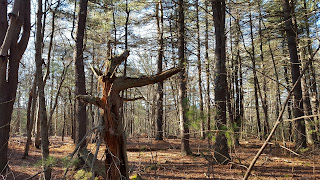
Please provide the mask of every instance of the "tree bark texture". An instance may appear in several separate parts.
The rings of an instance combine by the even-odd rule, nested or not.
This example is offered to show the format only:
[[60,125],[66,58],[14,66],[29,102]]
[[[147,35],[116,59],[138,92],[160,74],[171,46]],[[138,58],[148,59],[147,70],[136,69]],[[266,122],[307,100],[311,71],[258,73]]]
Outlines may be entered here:
[[256,116],[258,128],[258,135],[261,140],[262,137],[262,132],[260,116],[259,108],[259,104],[258,91],[259,87],[258,79],[256,71],[256,67],[255,50],[253,30],[252,18],[251,9],[250,11],[249,19],[250,25],[250,33],[251,39],[252,51],[250,55],[252,63],[253,76],[254,80],[254,90],[255,104]]
[[[88,0],[80,0],[77,24],[76,35],[76,45],[74,51],[75,73],[75,95],[85,95],[86,93],[85,76],[83,60],[83,51],[84,47],[83,42],[86,23],[87,12],[87,8]],[[76,99],[75,112],[75,140],[76,144],[80,143],[80,142],[85,135],[86,133],[86,126],[87,120],[86,107],[84,103],[77,100]],[[86,147],[85,146],[86,142],[84,140],[83,142],[80,146],[80,148]]]
[[[208,139],[208,144],[210,144],[210,138],[212,138],[207,135],[210,134],[211,128],[211,116],[210,107],[211,109],[210,102],[210,69],[209,50],[209,38],[208,36],[209,32],[208,27],[209,29],[208,14],[207,12],[205,15],[205,28],[206,26],[205,33],[205,52],[206,68],[205,66],[206,72],[206,81],[207,85],[206,90],[207,88],[206,95],[206,100],[207,118],[207,133],[205,133]],[[205,10],[208,11],[208,1],[205,1]]]
[[107,67],[107,73],[103,74],[98,70],[92,67],[92,69],[95,73],[102,87],[103,97],[101,98],[92,97],[88,95],[78,95],[76,99],[81,99],[82,101],[96,105],[102,109],[102,117],[104,121],[104,138],[106,145],[106,159],[105,161],[107,178],[111,180],[116,180],[124,178],[128,178],[128,165],[126,151],[126,136],[124,130],[123,124],[121,120],[120,109],[124,99],[120,96],[120,92],[129,88],[137,87],[141,87],[149,84],[153,84],[164,80],[179,72],[181,69],[175,68],[167,70],[152,76],[144,76],[139,78],[123,77],[118,77],[113,73],[120,64],[129,56],[129,52],[125,51],[122,55],[114,57],[110,59],[111,62],[109,67]]
[[227,140],[225,135],[227,119],[226,116],[226,101],[227,96],[226,92],[227,86],[226,58],[226,47],[225,24],[225,14],[226,6],[224,0],[212,0],[212,5],[214,16],[214,22],[216,42],[215,54],[217,62],[216,63],[216,69],[215,76],[216,74],[214,94],[215,92],[215,102],[216,116],[215,114],[216,125],[218,128],[219,132],[216,138],[214,156],[216,160],[219,164],[227,164],[230,158],[228,149]]
[[38,0],[37,20],[36,23],[36,40],[35,47],[36,53],[35,51],[36,73],[36,78],[38,90],[39,102],[38,107],[39,105],[39,112],[38,121],[40,121],[41,131],[40,130],[41,138],[41,142],[42,160],[42,164],[44,172],[44,179],[48,180],[51,179],[51,168],[45,163],[49,156],[49,147],[48,130],[47,119],[46,106],[44,90],[44,84],[42,70],[43,61],[42,58],[42,46],[43,42],[42,31],[42,14],[43,16],[42,7],[42,0]]
[[[160,0],[156,5],[156,15],[157,21],[158,41],[158,46],[159,44],[158,53],[157,72],[160,73],[162,72],[163,58],[164,49],[163,36],[163,11],[162,0]],[[157,83],[157,98],[156,117],[156,140],[163,140],[163,95],[164,97],[163,88],[163,81],[161,81]],[[159,14],[160,11],[160,16]]]
[[177,9],[178,13],[178,50],[179,68],[180,66],[181,70],[179,73],[179,105],[178,105],[180,121],[180,125],[181,147],[181,152],[188,155],[192,154],[190,147],[189,140],[190,135],[189,132],[187,112],[188,112],[188,102],[186,89],[187,87],[187,72],[186,74],[187,62],[184,52],[185,48],[185,42],[184,38],[185,34],[184,13],[184,1],[182,0],[178,0],[178,5]]
[[34,82],[29,94],[28,106],[27,111],[27,140],[25,146],[24,154],[22,158],[25,159],[28,155],[29,150],[31,142],[31,135],[34,124],[34,114],[36,106],[37,98],[37,92],[36,79],[36,75],[34,81]]
[[[12,111],[13,111],[13,106],[16,96],[17,87],[18,81],[18,76],[19,64],[23,54],[27,46],[30,34],[30,0],[15,0],[12,10],[10,14],[9,24],[8,26],[7,11],[7,0],[0,0],[0,70],[0,140],[0,173],[4,172],[7,167],[8,157],[7,159],[8,143]],[[10,54],[7,53],[10,49]]]
[[194,3],[196,3],[196,16],[197,36],[197,59],[198,77],[199,96],[200,97],[199,101],[201,102],[199,103],[200,109],[200,135],[203,140],[205,137],[205,133],[204,114],[203,108],[204,104],[203,102],[202,85],[202,80],[201,75],[202,77],[201,59],[201,49],[200,34],[199,15],[199,2],[198,0]]
[[[291,69],[292,83],[294,84],[297,80],[300,75],[300,64],[297,51],[297,37],[295,29],[296,29],[293,23],[293,18],[294,8],[293,3],[288,0],[283,0],[283,12],[285,23],[285,30],[287,38],[289,52],[291,64]],[[295,130],[296,132],[295,133],[296,149],[302,148],[306,148],[307,147],[306,140],[306,136],[304,120],[300,119],[295,121],[295,126],[296,126]],[[301,81],[299,81],[293,92],[294,96],[293,109],[294,117],[296,118],[304,115],[303,108],[302,98]]]
[[[240,40],[240,35],[239,19],[240,21],[239,15],[237,15],[235,20],[236,28],[235,46],[236,52],[234,66],[235,66],[234,75],[235,81],[234,79],[235,91],[235,118],[233,126],[234,134],[234,142],[235,146],[240,146],[239,140],[242,121],[243,117],[240,106],[241,108],[242,101],[240,97],[241,97],[242,91],[242,86],[240,82],[242,77],[241,69],[240,48],[239,44]],[[236,10],[237,12],[239,11],[237,10]]]

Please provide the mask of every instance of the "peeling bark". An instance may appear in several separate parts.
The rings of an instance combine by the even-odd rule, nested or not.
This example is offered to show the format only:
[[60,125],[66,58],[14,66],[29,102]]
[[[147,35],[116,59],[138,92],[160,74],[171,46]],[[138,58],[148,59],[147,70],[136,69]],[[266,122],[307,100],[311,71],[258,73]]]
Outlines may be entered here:
[[118,77],[113,73],[121,62],[128,58],[129,52],[125,51],[122,55],[111,58],[106,64],[111,64],[103,75],[96,69],[92,67],[92,70],[97,77],[102,87],[103,96],[100,98],[87,95],[78,95],[77,98],[88,103],[96,105],[102,109],[102,115],[104,122],[104,140],[106,144],[106,158],[105,162],[106,168],[107,179],[116,180],[120,179],[124,177],[128,179],[129,178],[128,171],[128,163],[126,151],[126,137],[120,115],[120,109],[124,99],[120,96],[120,92],[129,88],[138,87],[156,83],[164,80],[179,72],[181,69],[173,68],[152,76],[143,76],[139,78],[122,77]]

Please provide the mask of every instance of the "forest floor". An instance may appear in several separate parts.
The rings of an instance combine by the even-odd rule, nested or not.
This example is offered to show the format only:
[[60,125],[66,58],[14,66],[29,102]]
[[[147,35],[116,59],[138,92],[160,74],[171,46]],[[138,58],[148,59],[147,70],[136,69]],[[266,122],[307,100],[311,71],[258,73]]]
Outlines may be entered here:
[[[185,156],[180,153],[180,139],[166,139],[163,141],[157,141],[150,138],[128,138],[128,155],[131,177],[138,175],[143,179],[237,179],[241,179],[254,156],[261,146],[263,141],[253,139],[249,141],[240,141],[240,147],[232,149],[232,162],[227,165],[212,165],[212,157],[213,151],[208,149],[207,140],[191,139],[190,143],[193,153],[199,155],[191,156]],[[315,147],[310,147],[297,155],[294,154],[274,142],[274,144],[267,148],[260,157],[255,166],[249,179],[320,179],[320,149]],[[37,149],[33,146],[30,147],[29,156],[25,159],[21,159],[24,151],[26,137],[11,137],[9,143],[9,153],[8,151],[10,171],[7,176],[0,176],[0,180],[5,179],[27,179],[41,171],[41,150]],[[74,149],[73,139],[67,138],[62,142],[60,137],[50,137],[50,154],[52,157],[52,179],[63,179],[64,172],[66,168],[64,164],[66,158]],[[75,179],[75,171],[70,170],[66,179]],[[88,148],[95,152],[95,144],[89,144]],[[104,149],[101,148],[99,158],[103,155]],[[38,175],[30,179],[40,179]],[[287,143],[287,147],[292,147],[292,144]],[[206,154],[207,161],[201,154]]]

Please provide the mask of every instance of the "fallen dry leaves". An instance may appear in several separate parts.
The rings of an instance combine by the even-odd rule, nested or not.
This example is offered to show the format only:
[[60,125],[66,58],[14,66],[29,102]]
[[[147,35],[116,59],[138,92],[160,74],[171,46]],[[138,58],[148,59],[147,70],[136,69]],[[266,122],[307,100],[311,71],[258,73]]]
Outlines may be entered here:
[[[241,141],[241,147],[232,148],[232,163],[225,165],[213,165],[200,155],[200,152],[207,155],[213,154],[213,150],[207,148],[207,140],[191,139],[190,143],[195,156],[183,156],[180,152],[180,139],[167,139],[164,141],[157,141],[151,138],[136,138],[128,138],[128,155],[130,170],[130,175],[137,175],[143,179],[237,179],[241,179],[246,171],[245,166],[248,166],[253,157],[263,142],[258,140],[253,140]],[[320,179],[320,148],[310,147],[299,157],[276,145],[271,145],[271,153],[268,147],[258,161],[249,179]],[[12,171],[6,176],[1,177],[4,179],[26,179],[41,171],[41,150],[30,145],[29,157],[25,159],[21,159],[24,149],[26,137],[11,137],[9,144],[9,166]],[[75,147],[71,138],[65,138],[64,142],[61,141],[61,137],[50,137],[50,154],[54,159],[52,175],[53,179],[62,179],[65,168],[63,159],[73,151]],[[103,144],[99,151],[99,159],[103,158],[105,148]],[[96,148],[95,144],[89,144],[88,147],[94,153]],[[70,171],[68,176],[70,180],[74,172]],[[293,147],[289,142],[286,147]],[[38,175],[35,179],[40,177]]]

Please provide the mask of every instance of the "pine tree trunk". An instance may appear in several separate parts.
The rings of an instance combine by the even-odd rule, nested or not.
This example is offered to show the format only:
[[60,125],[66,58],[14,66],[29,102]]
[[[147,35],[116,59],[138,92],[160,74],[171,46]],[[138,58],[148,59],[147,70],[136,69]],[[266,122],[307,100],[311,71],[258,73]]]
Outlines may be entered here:
[[[241,107],[240,109],[242,102],[241,98],[242,90],[242,84],[239,82],[242,82],[241,77],[242,79],[241,66],[240,62],[241,60],[240,53],[240,49],[239,45],[240,41],[240,34],[239,19],[238,15],[235,20],[236,32],[235,42],[236,54],[234,66],[235,66],[234,75],[235,95],[236,93],[235,106],[235,118],[233,127],[234,133],[234,142],[235,146],[240,146],[239,140],[241,131],[242,119],[243,119],[242,116]],[[235,11],[238,12],[238,10]]]
[[[207,118],[207,133],[205,133],[205,137],[206,135],[208,139],[208,144],[210,147],[210,141],[211,137],[208,136],[210,134],[211,128],[211,124],[210,99],[210,67],[209,52],[208,54],[209,48],[208,30],[209,26],[208,18],[208,14],[209,13],[205,13],[205,48],[205,52],[206,68],[205,66],[206,72],[206,83],[207,87],[205,88],[207,89],[206,94],[206,100]],[[205,1],[205,8],[206,12],[208,12],[208,1]]]
[[[284,66],[284,75],[287,86],[288,93],[290,88],[291,90],[291,87],[289,83],[288,71],[286,66]],[[292,102],[290,101],[288,101],[287,108],[288,119],[292,119]],[[292,126],[293,122],[289,122],[289,140],[292,141],[293,141],[293,128]]]
[[[307,79],[310,79],[308,75],[311,73],[309,72],[311,71],[307,70],[306,71],[302,77],[301,80],[302,99],[303,101],[303,111],[305,116],[309,116],[314,114],[312,114],[312,109],[310,99],[309,89],[307,85]],[[313,140],[314,140],[316,136],[314,132],[315,128],[313,124],[314,124],[314,118],[312,117],[306,117],[308,118],[304,118],[305,122],[307,139],[308,144],[313,144]],[[307,60],[305,50],[307,49],[303,48],[300,51],[300,56],[304,61],[302,62],[307,62]],[[307,64],[302,64],[303,69],[306,65]]]
[[[310,62],[310,78],[309,82],[310,88],[310,96],[312,107],[312,114],[319,114],[319,102],[317,86],[316,79],[317,78],[316,76],[315,69],[312,62],[313,62],[313,59]],[[307,57],[309,58],[313,58],[313,55],[312,43],[310,35],[309,16],[309,14],[306,0],[303,1],[304,5],[304,9],[305,11],[304,18],[306,31],[307,37]],[[320,125],[319,122],[319,117],[315,117],[313,118],[316,132],[319,132]],[[317,138],[318,142],[320,140],[320,136],[318,135],[317,134]]]
[[[295,27],[293,24],[293,19],[294,8],[293,3],[288,0],[283,0],[283,9],[285,24],[285,29],[287,37],[289,52],[291,64],[291,69],[292,83],[295,84],[298,79],[300,75],[300,64],[297,51],[297,44]],[[296,149],[302,148],[306,148],[307,147],[306,138],[305,126],[303,122],[305,120],[301,119],[295,121],[295,133]],[[299,81],[296,87],[293,92],[294,96],[293,110],[294,116],[295,118],[300,117],[304,115],[303,110],[303,103],[299,103],[302,101],[302,98],[301,81]]]
[[[263,76],[263,96],[261,92],[259,90],[262,103],[262,105],[264,113],[264,137],[265,139],[268,135],[270,130],[269,123],[268,109],[267,98],[267,83],[266,76]],[[260,58],[262,63],[263,73],[265,73],[267,72],[266,67],[266,63],[264,57],[263,43],[262,26],[262,20],[261,7],[262,1],[260,0],[259,3],[259,33],[260,47]]]
[[[158,34],[158,46],[159,44],[158,52],[157,71],[158,73],[162,72],[163,57],[164,49],[163,51],[164,46],[163,39],[163,13],[162,0],[160,0],[156,5],[157,28]],[[158,82],[157,85],[157,93],[156,97],[157,97],[156,117],[156,140],[163,140],[163,95],[164,97],[163,90],[163,82]],[[160,14],[159,16],[159,12],[160,10]]]
[[224,0],[212,0],[212,5],[214,16],[214,22],[216,42],[215,54],[217,62],[216,63],[216,69],[215,76],[216,74],[214,94],[215,92],[216,113],[215,117],[216,123],[216,127],[217,125],[219,131],[216,139],[215,146],[214,157],[219,164],[227,164],[230,159],[229,153],[226,136],[225,135],[227,119],[226,116],[226,95],[227,83],[226,60],[226,48],[225,25],[225,14],[226,6]]
[[262,132],[260,116],[259,107],[259,103],[258,90],[259,86],[258,79],[256,71],[256,67],[255,50],[253,30],[252,17],[251,9],[250,11],[249,19],[250,25],[250,31],[251,39],[252,51],[250,55],[251,56],[252,66],[254,82],[254,92],[255,104],[256,116],[258,128],[258,135],[261,140],[262,138]]
[[[83,49],[84,47],[83,42],[86,23],[87,12],[87,8],[88,0],[80,0],[78,16],[77,24],[78,22],[76,33],[76,46],[74,50],[75,73],[75,95],[85,95],[86,93],[85,76],[83,60]],[[75,143],[77,144],[81,142],[81,141],[84,137],[86,133],[87,116],[86,112],[86,108],[85,104],[77,100],[76,99],[75,110]],[[86,141],[82,141],[84,142],[80,145],[80,149],[81,148],[85,147]]]
[[197,35],[197,59],[198,77],[198,82],[199,94],[200,100],[199,98],[200,104],[199,102],[200,114],[200,135],[203,140],[205,137],[205,133],[204,114],[203,108],[204,104],[203,101],[202,82],[202,78],[201,57],[201,43],[200,38],[199,13],[199,0],[198,0],[195,2],[196,10],[196,17]]
[[[302,91],[303,107],[304,114],[305,116],[309,116],[312,115],[312,110],[310,102],[309,93],[307,86],[306,80],[305,78],[305,74],[304,77],[301,78],[301,87]],[[304,119],[306,128],[307,142],[312,145],[314,137],[313,138],[314,126],[311,124],[314,122],[312,117],[308,117]]]
[[179,66],[182,70],[179,73],[180,80],[179,81],[179,114],[180,120],[181,148],[181,152],[184,154],[188,155],[192,154],[190,147],[189,140],[190,135],[189,132],[188,121],[189,121],[187,116],[188,106],[187,94],[186,90],[187,86],[187,73],[186,75],[187,62],[185,58],[184,49],[185,51],[185,42],[184,38],[185,34],[184,13],[184,1],[182,0],[178,0],[178,9],[177,7],[178,15],[178,50]]

